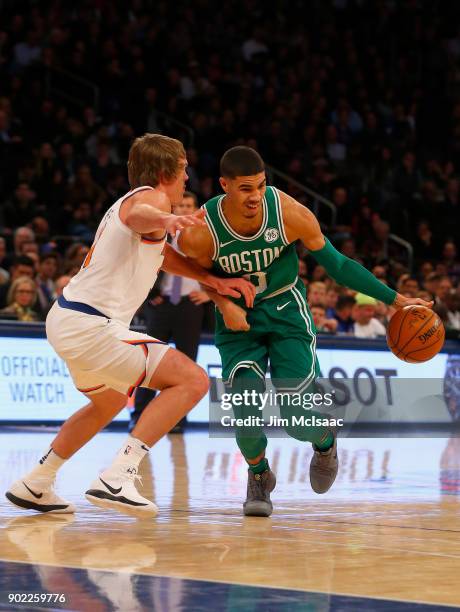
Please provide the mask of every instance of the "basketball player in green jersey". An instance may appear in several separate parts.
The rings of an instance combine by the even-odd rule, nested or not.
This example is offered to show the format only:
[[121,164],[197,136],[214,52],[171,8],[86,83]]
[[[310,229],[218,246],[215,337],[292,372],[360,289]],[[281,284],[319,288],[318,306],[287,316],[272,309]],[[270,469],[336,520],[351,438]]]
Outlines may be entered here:
[[[185,228],[179,239],[179,247],[184,254],[220,276],[244,276],[257,287],[253,308],[249,309],[241,302],[209,293],[216,305],[216,343],[221,355],[224,381],[232,392],[263,391],[267,366],[270,359],[271,376],[278,391],[303,394],[311,390],[319,370],[316,354],[315,327],[307,304],[304,284],[298,277],[298,261],[295,244],[299,239],[315,258],[338,283],[397,307],[415,304],[431,307],[432,303],[404,297],[382,283],[361,265],[338,252],[323,234],[317,220],[310,210],[286,194],[273,187],[267,187],[263,160],[255,150],[240,145],[227,151],[222,158],[220,183],[225,193],[209,200],[205,206],[207,227]],[[249,466],[247,497],[244,507],[245,515],[270,516],[272,509],[270,494],[277,482],[265,458],[267,439],[261,427],[236,427],[236,441]],[[313,443],[314,453],[310,466],[310,481],[314,492],[325,493],[334,482],[338,469],[336,435],[330,428],[290,426],[285,429],[291,437]],[[260,414],[256,405],[242,408],[234,407],[235,417]],[[308,414],[321,416],[312,411]]]

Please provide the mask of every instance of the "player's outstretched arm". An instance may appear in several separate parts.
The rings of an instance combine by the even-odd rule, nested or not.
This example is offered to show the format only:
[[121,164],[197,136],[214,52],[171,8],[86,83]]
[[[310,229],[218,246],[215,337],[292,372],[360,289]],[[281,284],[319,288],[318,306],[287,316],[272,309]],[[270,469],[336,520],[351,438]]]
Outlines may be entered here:
[[162,267],[167,272],[193,278],[199,281],[210,297],[220,309],[226,307],[226,302],[234,303],[222,296],[228,296],[236,298],[243,297],[247,306],[252,307],[254,302],[255,294],[255,287],[244,278],[220,278],[208,272],[212,266],[211,255],[213,251],[212,239],[207,227],[186,228],[181,233],[178,240],[178,244],[185,257],[166,244],[165,257]]
[[204,218],[205,214],[205,210],[200,210],[191,215],[180,216],[171,214],[171,204],[169,198],[162,191],[150,191],[148,192],[140,192],[125,201],[120,210],[120,220],[135,232],[141,234],[148,234],[160,230],[164,230],[174,237],[178,231],[180,231],[186,227],[197,225],[200,226],[205,226]]
[[313,256],[326,270],[331,277],[338,283],[365,294],[394,307],[399,308],[409,305],[418,304],[428,307],[432,306],[434,302],[428,302],[419,298],[407,298],[403,296],[379,281],[373,274],[356,261],[345,256],[335,249],[328,239],[323,235],[317,219],[310,210],[286,194],[280,192],[283,214],[283,219],[287,237],[290,242],[300,239]]
[[168,244],[165,244],[164,259],[161,267],[165,272],[194,279],[201,283],[205,289],[213,289],[217,295],[225,296],[225,295],[238,298],[242,295],[245,299],[248,306],[253,304],[255,289],[253,285],[244,279],[238,278],[222,279],[213,275],[208,270],[191,259],[180,254]]

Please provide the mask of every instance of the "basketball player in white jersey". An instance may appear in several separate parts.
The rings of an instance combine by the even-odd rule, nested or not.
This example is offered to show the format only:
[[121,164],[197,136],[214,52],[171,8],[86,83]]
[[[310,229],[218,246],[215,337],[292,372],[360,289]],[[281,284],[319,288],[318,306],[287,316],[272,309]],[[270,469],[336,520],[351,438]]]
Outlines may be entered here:
[[91,401],[66,421],[44,456],[33,470],[12,485],[6,495],[10,502],[20,507],[41,512],[72,513],[75,507],[54,493],[54,483],[58,469],[126,406],[127,399],[139,385],[161,390],[144,411],[136,426],[109,467],[93,482],[86,494],[87,499],[96,505],[139,516],[153,516],[158,510],[155,504],[141,496],[135,486],[139,463],[153,445],[190,411],[208,390],[208,379],[204,371],[185,355],[148,335],[130,331],[129,326],[133,316],[144,301],[155,281],[160,267],[169,273],[193,278],[223,295],[244,296],[248,306],[252,305],[255,292],[253,285],[242,279],[219,279],[180,255],[165,242],[167,233],[174,235],[186,226],[203,225],[204,210],[188,216],[171,215],[171,203],[181,203],[187,178],[185,150],[179,141],[161,135],[147,134],[134,142],[129,152],[128,171],[131,190],[108,210],[101,221],[92,246],[79,272],[64,289],[63,294],[53,306],[46,320],[47,338],[58,354],[65,360],[76,387]]

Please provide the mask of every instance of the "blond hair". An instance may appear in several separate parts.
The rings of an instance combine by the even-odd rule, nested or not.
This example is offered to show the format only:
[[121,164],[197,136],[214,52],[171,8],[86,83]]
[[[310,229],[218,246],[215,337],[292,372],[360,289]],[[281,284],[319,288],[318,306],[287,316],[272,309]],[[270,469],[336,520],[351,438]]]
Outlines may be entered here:
[[24,284],[28,284],[32,288],[34,292],[34,296],[31,302],[30,306],[33,306],[35,304],[37,297],[37,286],[34,280],[29,277],[25,276],[21,276],[14,281],[13,282],[10,287],[7,294],[7,304],[8,306],[12,305],[15,301],[15,295],[19,285]]
[[178,140],[163,135],[147,133],[144,136],[136,138],[131,147],[129,152],[128,165],[128,176],[130,185],[132,189],[145,185],[149,185],[155,187],[162,181],[171,181],[177,176],[179,161],[186,158],[185,150],[182,143]]

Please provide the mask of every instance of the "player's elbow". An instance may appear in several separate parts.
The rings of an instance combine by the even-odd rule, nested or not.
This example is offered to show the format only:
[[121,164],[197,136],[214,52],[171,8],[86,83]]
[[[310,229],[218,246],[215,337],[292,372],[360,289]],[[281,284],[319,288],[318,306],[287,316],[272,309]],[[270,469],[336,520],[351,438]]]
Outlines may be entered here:
[[137,233],[145,233],[145,221],[139,213],[135,210],[128,212],[125,220],[125,224],[133,231]]
[[130,229],[138,233],[149,233],[158,229],[162,229],[164,226],[164,215],[152,209],[152,207],[144,205],[133,206],[126,216],[125,223]]

